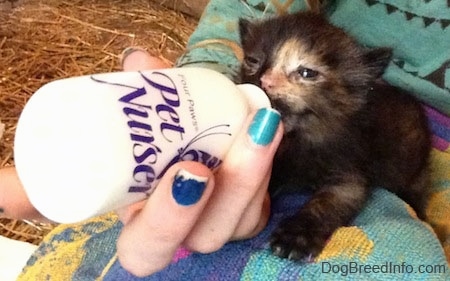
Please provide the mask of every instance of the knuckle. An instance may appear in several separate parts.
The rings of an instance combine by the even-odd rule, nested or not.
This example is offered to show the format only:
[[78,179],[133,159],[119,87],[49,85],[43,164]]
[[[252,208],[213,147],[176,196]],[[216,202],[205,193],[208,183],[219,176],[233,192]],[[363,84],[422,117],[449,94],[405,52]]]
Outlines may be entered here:
[[233,240],[240,240],[244,239],[251,238],[257,234],[257,230],[259,225],[259,220],[254,219],[256,220],[251,220],[247,221],[243,224],[240,224],[236,230],[233,236]]
[[207,254],[212,253],[217,251],[223,247],[227,241],[220,240],[202,239],[190,239],[185,242],[184,246],[189,250],[203,254]]
[[118,259],[120,263],[121,266],[128,272],[136,276],[137,277],[144,277],[149,275],[154,272],[155,272],[164,268],[165,267],[161,264],[159,267],[158,264],[154,263],[151,266],[151,268],[149,268],[149,264],[147,264],[142,260],[144,259],[136,259],[132,257],[125,255],[126,256],[120,255],[118,255]]

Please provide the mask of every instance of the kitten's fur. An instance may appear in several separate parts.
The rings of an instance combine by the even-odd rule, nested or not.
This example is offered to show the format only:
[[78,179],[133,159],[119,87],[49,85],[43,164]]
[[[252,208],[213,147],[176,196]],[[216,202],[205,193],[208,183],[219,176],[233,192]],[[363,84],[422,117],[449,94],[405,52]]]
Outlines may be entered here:
[[427,190],[427,165],[430,148],[430,139],[426,118],[420,104],[407,93],[386,84],[379,79],[391,57],[391,50],[386,48],[367,50],[360,46],[342,30],[329,24],[322,16],[311,12],[302,12],[297,14],[275,17],[264,21],[252,22],[240,20],[240,33],[245,57],[242,66],[242,82],[248,82],[261,86],[271,99],[273,106],[281,112],[286,131],[281,145],[275,159],[271,188],[286,184],[298,186],[310,185],[314,191],[312,198],[292,217],[282,222],[272,236],[271,247],[276,255],[297,260],[318,255],[333,232],[339,227],[348,224],[359,212],[368,198],[371,187],[382,186],[395,193],[413,207],[420,218],[424,218]]

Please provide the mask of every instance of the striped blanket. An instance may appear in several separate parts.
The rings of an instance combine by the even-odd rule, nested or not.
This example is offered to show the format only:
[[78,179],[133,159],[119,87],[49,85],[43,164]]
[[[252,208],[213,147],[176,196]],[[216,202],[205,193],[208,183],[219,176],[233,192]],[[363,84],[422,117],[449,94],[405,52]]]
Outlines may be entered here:
[[[412,91],[424,102],[433,134],[433,148],[431,157],[432,173],[432,194],[427,211],[429,222],[419,221],[410,207],[393,194],[383,189],[376,189],[363,210],[349,226],[339,228],[331,237],[322,253],[314,260],[308,263],[298,263],[272,256],[268,244],[268,238],[277,223],[309,199],[309,194],[301,193],[281,194],[273,199],[272,213],[267,228],[254,238],[242,241],[230,242],[218,251],[208,255],[189,252],[185,249],[179,249],[171,264],[160,272],[140,280],[126,272],[117,261],[115,244],[122,226],[114,214],[108,214],[79,224],[58,226],[49,234],[30,259],[18,280],[120,280],[124,281],[147,280],[450,280],[450,117],[450,77],[448,68],[450,59],[450,3],[444,0],[426,1],[414,1],[350,0],[335,0],[329,8],[329,17],[335,24],[345,27],[359,39],[369,46],[381,45],[394,47],[394,59],[385,76],[389,82]],[[192,35],[188,50],[178,61],[178,66],[183,67],[192,65],[210,67],[235,79],[238,67],[239,49],[236,27],[236,19],[241,16],[256,18],[278,13],[291,12],[305,8],[303,1],[249,0],[235,0],[229,1],[211,0],[196,32]]]
[[[219,251],[208,255],[192,253],[185,249],[179,249],[170,266],[160,272],[142,280],[352,280],[449,280],[450,272],[446,258],[450,261],[450,136],[450,118],[427,106],[427,112],[433,132],[433,150],[432,155],[433,177],[433,193],[428,210],[429,225],[416,219],[413,211],[402,201],[394,195],[382,189],[376,189],[363,211],[350,226],[342,227],[332,236],[323,252],[312,262],[303,264],[277,258],[271,254],[268,244],[268,237],[278,222],[304,203],[309,198],[309,194],[285,194],[273,199],[272,215],[269,224],[265,230],[253,239],[229,243]],[[141,280],[126,272],[117,260],[115,253],[115,242],[122,226],[115,215],[109,214],[80,224],[59,226],[47,238],[33,255],[19,280],[119,280],[128,281]],[[437,239],[436,234],[441,238],[442,242]]]

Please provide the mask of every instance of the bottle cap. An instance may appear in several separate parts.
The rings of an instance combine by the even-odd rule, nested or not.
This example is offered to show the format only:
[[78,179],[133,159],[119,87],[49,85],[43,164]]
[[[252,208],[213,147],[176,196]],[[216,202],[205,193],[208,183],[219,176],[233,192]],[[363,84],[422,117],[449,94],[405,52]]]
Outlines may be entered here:
[[272,107],[270,101],[268,97],[262,89],[257,86],[253,84],[239,84],[237,86],[240,91],[246,98],[251,110],[256,110],[260,108],[268,107]]

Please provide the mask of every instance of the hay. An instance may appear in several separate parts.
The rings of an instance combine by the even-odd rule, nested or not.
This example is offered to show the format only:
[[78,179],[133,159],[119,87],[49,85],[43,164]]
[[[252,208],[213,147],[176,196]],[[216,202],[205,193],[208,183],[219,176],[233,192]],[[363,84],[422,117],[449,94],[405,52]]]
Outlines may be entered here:
[[[29,0],[10,10],[0,10],[0,122],[6,124],[0,143],[0,167],[14,165],[13,150],[14,133],[19,115],[28,98],[42,85],[52,80],[66,77],[119,70],[118,58],[121,51],[128,46],[140,46],[147,49],[152,54],[168,62],[173,62],[183,52],[188,38],[197,24],[196,20],[177,12],[163,7],[157,2],[142,0],[121,1],[115,0],[80,0],[72,1],[50,0],[43,1]],[[51,225],[39,224],[2,218],[0,222],[0,234],[15,239],[38,244],[46,233],[52,229]]]

